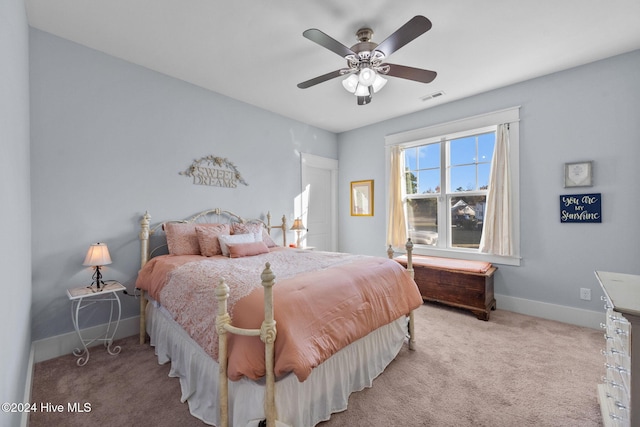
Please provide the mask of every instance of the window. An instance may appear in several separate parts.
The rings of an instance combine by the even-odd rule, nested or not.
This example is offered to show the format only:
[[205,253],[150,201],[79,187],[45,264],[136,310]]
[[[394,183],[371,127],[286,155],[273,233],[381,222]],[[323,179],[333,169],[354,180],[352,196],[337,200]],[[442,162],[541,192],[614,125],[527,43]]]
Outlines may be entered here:
[[483,227],[483,214],[485,210],[490,168],[495,144],[495,127],[489,129],[475,130],[468,135],[444,137],[441,141],[403,148],[404,168],[406,219],[408,234],[414,243],[438,247],[478,250]]
[[[415,253],[458,258],[486,260],[492,262],[514,265],[519,265],[519,174],[518,160],[519,156],[519,108],[509,109],[457,121],[387,136],[386,143],[389,159],[393,149],[401,164],[398,173],[403,195],[394,197],[401,200],[400,215],[405,218],[406,235],[412,238]],[[511,190],[508,197],[512,218],[513,255],[509,256],[489,255],[479,250],[487,212],[487,200],[492,159],[494,155],[498,125],[508,123],[509,146],[508,155],[511,173]],[[393,204],[398,206],[397,201],[389,200],[389,219],[393,214]],[[389,177],[390,190],[395,182]],[[389,221],[390,226],[398,221]],[[387,171],[394,170],[395,165]]]

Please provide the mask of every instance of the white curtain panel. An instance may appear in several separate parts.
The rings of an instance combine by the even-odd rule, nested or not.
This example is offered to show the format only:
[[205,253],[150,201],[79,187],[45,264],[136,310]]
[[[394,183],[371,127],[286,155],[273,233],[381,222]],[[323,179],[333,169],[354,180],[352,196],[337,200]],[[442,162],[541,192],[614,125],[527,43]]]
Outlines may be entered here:
[[491,166],[485,216],[480,244],[480,251],[484,253],[506,256],[513,256],[512,221],[512,216],[510,200],[511,186],[509,156],[509,129],[508,124],[502,124],[498,126],[496,144]]
[[389,207],[389,221],[387,231],[387,243],[395,247],[404,247],[407,239],[406,225],[403,200],[403,185],[404,181],[403,176],[403,159],[401,147],[397,146],[390,146],[390,163],[389,196],[390,200]]

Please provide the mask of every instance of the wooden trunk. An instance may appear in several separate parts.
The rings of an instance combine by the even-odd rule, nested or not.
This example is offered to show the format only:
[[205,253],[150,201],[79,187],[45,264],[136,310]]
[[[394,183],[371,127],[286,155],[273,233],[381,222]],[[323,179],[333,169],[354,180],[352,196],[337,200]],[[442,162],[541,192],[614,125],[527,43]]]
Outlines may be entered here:
[[[452,306],[470,310],[479,319],[487,321],[490,316],[490,311],[496,309],[496,301],[494,297],[494,289],[493,276],[497,268],[492,266],[486,273],[480,273],[457,270],[442,269],[437,267],[420,265],[419,257],[414,256],[413,261],[414,277],[424,301],[433,301]],[[398,262],[406,267],[406,260],[399,259]]]

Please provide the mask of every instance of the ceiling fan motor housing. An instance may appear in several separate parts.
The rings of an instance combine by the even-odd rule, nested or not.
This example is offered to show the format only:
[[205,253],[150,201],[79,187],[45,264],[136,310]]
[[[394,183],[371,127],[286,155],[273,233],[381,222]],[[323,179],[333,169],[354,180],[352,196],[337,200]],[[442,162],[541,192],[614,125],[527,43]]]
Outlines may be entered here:
[[373,35],[373,31],[369,28],[362,28],[356,32],[356,37],[360,41],[349,48],[358,56],[349,55],[346,57],[349,67],[357,71],[368,68],[381,72],[377,68],[384,58],[383,52],[376,51],[378,44],[371,41],[371,36]]
[[370,28],[365,27],[360,29],[356,32],[356,36],[359,41],[362,42],[368,42],[370,41],[373,34],[373,30]]

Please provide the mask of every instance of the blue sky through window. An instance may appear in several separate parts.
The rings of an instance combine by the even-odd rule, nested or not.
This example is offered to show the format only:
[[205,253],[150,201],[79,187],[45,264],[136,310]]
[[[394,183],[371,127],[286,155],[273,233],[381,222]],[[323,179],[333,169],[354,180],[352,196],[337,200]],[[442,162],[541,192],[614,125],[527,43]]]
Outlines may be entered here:
[[[490,166],[495,144],[495,133],[491,132],[452,140],[448,142],[450,167],[449,172],[449,183],[450,191],[454,192],[459,189],[463,191],[473,191],[487,188],[489,179]],[[427,194],[436,192],[441,187],[440,156],[441,143],[436,143],[405,149],[405,166],[417,180],[416,194]]]

